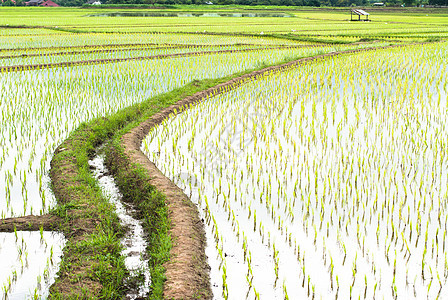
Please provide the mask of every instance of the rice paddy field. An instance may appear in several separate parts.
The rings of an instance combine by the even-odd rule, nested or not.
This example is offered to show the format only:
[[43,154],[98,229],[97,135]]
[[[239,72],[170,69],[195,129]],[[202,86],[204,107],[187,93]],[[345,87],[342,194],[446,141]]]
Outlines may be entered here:
[[224,287],[223,298],[235,299],[249,296],[269,299],[314,297],[323,299],[336,298],[436,298],[444,293],[446,279],[445,222],[448,217],[443,211],[447,200],[446,124],[447,102],[447,68],[441,63],[448,53],[447,43],[434,46],[414,46],[403,55],[402,49],[386,50],[328,59],[278,74],[271,74],[222,95],[208,99],[199,105],[167,121],[154,130],[146,140],[144,149],[159,168],[182,187],[202,209],[210,229],[209,257],[217,258],[211,268],[217,297]]
[[[135,271],[125,270],[126,242],[115,244],[125,233],[126,225],[92,225],[106,235],[97,238],[86,229],[74,228],[69,209],[83,209],[84,203],[69,204],[56,196],[50,175],[55,154],[65,150],[59,146],[81,128],[97,120],[111,120],[130,107],[143,107],[147,101],[194,83],[238,77],[250,72],[310,57],[320,57],[278,70],[264,71],[249,80],[240,79],[222,92],[204,96],[198,104],[186,106],[152,128],[142,142],[141,151],[192,200],[204,222],[207,262],[210,267],[210,285],[213,299],[402,299],[443,298],[448,272],[446,231],[448,191],[447,139],[448,79],[448,9],[371,9],[371,22],[351,22],[349,9],[233,7],[182,7],[176,9],[126,10],[63,8],[0,8],[0,125],[0,224],[23,217],[57,215],[66,223],[58,230],[17,228],[19,223],[0,233],[0,284],[2,299],[91,298],[124,299],[157,298],[155,283],[141,274],[137,284],[129,284]],[[99,261],[115,248],[119,258],[107,268],[123,268],[123,278],[111,283],[104,270],[76,277],[78,282],[89,282],[78,292],[67,283],[82,264],[69,258],[74,249],[81,249]],[[111,192],[99,185],[100,176],[79,173],[108,198]],[[170,104],[151,101],[152,115]],[[73,159],[79,167],[89,169],[88,161]],[[101,292],[92,296],[86,291],[93,286]],[[143,246],[140,258],[151,256]],[[104,133],[103,145],[113,136]],[[73,190],[84,192],[83,186],[73,186]],[[151,276],[157,275],[150,259]],[[134,122],[139,118],[129,116],[126,122]],[[105,205],[117,206],[116,199]],[[64,282],[65,290],[55,287]]]

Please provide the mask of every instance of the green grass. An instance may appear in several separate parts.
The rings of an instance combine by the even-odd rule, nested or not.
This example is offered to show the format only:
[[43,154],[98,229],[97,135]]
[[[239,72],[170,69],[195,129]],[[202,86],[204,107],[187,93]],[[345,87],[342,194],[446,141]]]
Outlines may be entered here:
[[[123,282],[128,275],[121,252],[122,248],[120,241],[123,232],[114,208],[103,195],[89,168],[88,162],[100,140],[105,138],[100,121],[82,125],[63,143],[67,150],[55,154],[52,161],[52,175],[55,193],[58,197],[59,204],[50,212],[66,220],[62,229],[68,240],[64,251],[64,255],[60,266],[59,277],[50,290],[52,299],[78,299],[83,292],[86,298],[120,299],[124,293]],[[103,287],[96,289],[74,290],[68,294],[66,288],[67,282],[85,281],[86,280],[98,283]],[[55,173],[64,172],[68,160],[73,161],[74,165],[78,170],[74,177],[65,182],[55,182]],[[61,191],[60,185],[66,185]]]

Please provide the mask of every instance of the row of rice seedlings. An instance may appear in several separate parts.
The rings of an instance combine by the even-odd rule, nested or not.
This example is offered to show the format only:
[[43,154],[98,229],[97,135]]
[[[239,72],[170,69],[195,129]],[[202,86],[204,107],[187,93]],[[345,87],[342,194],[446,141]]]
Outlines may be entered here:
[[320,32],[318,33],[324,35],[339,36],[354,36],[358,37],[383,36],[395,36],[393,35],[403,36],[419,34],[442,34],[447,33],[447,30],[438,26],[433,28],[421,27],[410,27],[406,28],[396,27],[380,27],[376,29],[371,28],[365,29],[358,29],[360,28],[352,29],[337,30],[331,31]]
[[9,37],[13,36],[34,35],[48,35],[61,34],[61,32],[54,31],[54,30],[39,28],[0,28],[0,36],[9,36]]
[[[328,13],[322,14],[322,18],[325,19],[325,22],[315,22],[318,21],[323,21],[321,20],[311,20],[306,18],[308,17],[303,18],[297,14],[299,22],[294,22],[294,27],[297,31],[304,32],[313,32],[313,31],[317,34],[325,34],[329,32],[348,32],[353,31],[365,33],[369,30],[374,31],[381,30],[385,31],[399,29],[403,30],[403,26],[397,24],[384,22],[372,22],[368,23],[362,22],[348,22],[342,19],[340,14],[337,19],[332,21],[325,17],[325,14],[328,18]],[[418,30],[424,28],[440,28],[440,26],[427,24],[423,26],[417,23],[409,23],[406,28]]]
[[120,34],[114,33],[87,33],[85,34],[78,34],[74,35],[70,34],[51,36],[42,36],[38,38],[31,36],[16,36],[13,38],[10,36],[0,36],[0,49],[26,48],[41,47],[52,47],[79,46],[91,44],[94,39],[95,44],[112,44],[137,43],[167,43],[190,44],[237,44],[241,43],[246,44],[302,44],[297,42],[260,36],[216,35],[187,34],[165,33],[124,33]]
[[[126,25],[114,23],[106,24],[108,23],[99,24],[93,28],[91,25],[78,25],[71,27],[76,29],[89,30],[100,32],[115,32],[120,33],[161,31],[166,32],[220,32],[224,33],[235,32],[240,32],[256,34],[261,32],[268,33],[283,33],[298,32],[305,34],[310,33],[316,36],[325,35],[333,31],[338,31],[345,33],[352,31],[368,34],[373,32],[387,34],[390,32],[403,31],[403,27],[389,22],[373,22],[369,23],[359,22],[348,22],[339,15],[339,19],[332,22],[327,19],[323,22],[318,22],[300,18],[260,18],[249,20],[234,18],[204,19],[197,20],[185,18],[180,20],[175,18],[171,19],[162,19],[156,18],[156,22],[150,25],[145,23],[141,23],[130,25],[128,21]],[[427,24],[424,27],[420,24],[416,24],[408,23],[406,29],[423,32],[426,28],[429,31],[440,31],[444,29],[439,26]]]
[[[300,66],[283,73],[271,73],[227,93],[212,97],[163,123],[149,134],[142,147],[152,161],[197,203],[206,222],[209,239],[208,250],[215,298],[239,299],[245,297],[315,299],[437,298],[443,295],[448,277],[446,249],[448,182],[447,142],[448,70],[445,62],[448,58],[448,43],[443,43],[346,55]],[[219,243],[210,242],[219,224]],[[221,268],[221,253],[225,255],[225,271]]]
[[233,47],[237,49],[247,46],[254,47],[264,47],[264,45],[243,45],[245,44],[237,45],[233,44],[225,45],[208,45],[202,44],[198,45],[188,44],[172,44],[137,43],[133,44],[123,44],[101,45],[85,45],[81,47],[76,46],[70,47],[52,47],[36,48],[16,49],[0,51],[0,59],[5,59],[21,57],[44,56],[54,56],[97,53],[98,54],[103,52],[108,53],[124,51],[133,51],[155,49],[153,50],[164,48],[168,49],[183,48],[195,48],[199,49],[213,47]]
[[102,45],[69,46],[63,47],[22,48],[10,49],[5,49],[1,50],[0,54],[0,58],[5,59],[19,57],[23,57],[23,58],[35,56],[69,55],[74,54],[91,53],[110,52],[114,52],[130,50],[136,50],[140,49],[144,50],[162,47],[166,47],[169,45],[157,45],[152,43],[144,44],[124,44]]
[[395,36],[393,35],[389,38],[396,38],[405,39],[405,38],[417,40],[425,40],[433,38],[434,39],[446,39],[447,35],[448,37],[448,32],[441,32],[437,33],[418,33],[406,35],[405,36],[401,35],[397,35]]
[[48,288],[54,282],[63,248],[65,244],[65,239],[62,234],[43,231],[41,227],[40,232],[26,232],[14,231],[14,233],[0,233],[0,257],[9,258],[0,260],[0,280],[2,299],[40,299],[48,296]]
[[0,65],[3,66],[26,65],[40,64],[57,63],[72,61],[81,61],[101,59],[115,59],[139,57],[145,57],[168,54],[204,51],[236,50],[239,50],[247,48],[247,46],[236,46],[231,45],[227,46],[219,46],[215,47],[211,46],[207,47],[193,47],[195,46],[175,48],[165,47],[157,48],[151,47],[147,49],[131,49],[119,51],[107,52],[101,51],[80,53],[61,55],[30,56],[23,55],[18,57],[0,60]]
[[95,45],[97,44],[88,43],[90,44],[78,45],[52,46],[42,47],[15,48],[7,49],[6,48],[0,49],[0,56],[2,57],[17,56],[21,55],[25,56],[29,55],[30,56],[34,55],[36,56],[53,55],[62,54],[70,52],[95,52],[119,50],[134,49],[155,47],[168,46],[183,46],[189,44],[167,44],[145,43],[125,43],[103,44]]
[[182,32],[189,33],[197,33],[201,34],[214,33],[228,34],[229,32],[250,34],[264,36],[262,35],[277,33],[287,33],[300,32],[300,26],[296,26],[296,24],[279,24],[278,22],[274,23],[247,23],[243,24],[233,23],[231,24],[221,23],[217,25],[210,25],[208,22],[204,24],[187,24],[184,26],[166,26],[165,24],[152,27],[145,26],[139,27],[124,27],[120,26],[106,27],[97,27],[91,30],[98,32],[113,32],[119,34],[128,33],[140,33],[140,34],[158,31],[169,34]]

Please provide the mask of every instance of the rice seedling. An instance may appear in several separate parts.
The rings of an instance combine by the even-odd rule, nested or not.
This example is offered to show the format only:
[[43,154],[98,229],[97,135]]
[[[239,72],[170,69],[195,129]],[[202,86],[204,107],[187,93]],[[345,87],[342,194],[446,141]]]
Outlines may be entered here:
[[91,52],[92,51],[68,52],[63,55],[55,55],[59,53],[55,51],[45,53],[45,55],[26,55],[20,54],[15,57],[0,57],[0,66],[11,66],[60,63],[74,61],[101,60],[102,59],[117,59],[141,57],[147,57],[151,56],[169,54],[202,51],[238,50],[249,48],[246,46],[236,46],[229,44],[231,45],[219,45],[215,46],[211,45],[205,47],[200,45],[197,46],[193,45],[173,47],[164,46],[162,47],[149,47],[120,49],[120,51],[110,51],[98,50]]
[[[303,149],[315,154],[319,146],[328,149],[360,135],[356,127],[365,121],[365,105],[355,106],[356,114],[350,109],[355,101],[345,100],[342,115],[340,101],[328,101],[330,86],[341,86],[346,79],[332,75],[331,80],[308,69],[310,81],[302,80],[292,93],[298,99],[289,100],[291,93],[287,92],[294,83],[274,89],[271,95],[265,95],[259,99],[279,96],[277,104],[288,107],[288,118],[267,101],[259,101],[247,110],[247,118],[237,111],[231,116],[239,120],[222,122],[210,116],[206,120],[217,131],[201,134],[209,126],[204,124],[179,126],[192,136],[186,141],[178,130],[166,131],[157,146],[166,168],[179,182],[185,179],[184,173],[194,174],[194,182],[185,183],[189,193],[205,210],[205,217],[210,227],[207,232],[214,242],[209,250],[217,261],[212,267],[212,275],[223,288],[218,294],[231,299],[235,290],[244,290],[249,296],[257,298],[269,296],[264,290],[273,284],[277,294],[287,298],[298,294],[291,286],[296,278],[287,276],[294,265],[289,266],[285,257],[294,258],[299,267],[299,281],[304,280],[302,296],[319,297],[322,286],[313,271],[310,252],[322,252],[322,260],[337,282],[337,294],[343,292],[344,282],[339,292],[338,274],[365,258],[372,259],[365,222],[374,223],[377,243],[388,254],[387,265],[413,262],[416,247],[423,249],[424,257],[419,275],[425,282],[435,272],[446,279],[445,271],[436,268],[428,261],[444,259],[446,217],[443,212],[443,200],[433,204],[434,190],[442,187],[438,180],[425,184],[424,177],[438,175],[437,161],[443,161],[444,153],[437,154],[431,167],[421,173],[406,168],[389,171],[372,152],[360,161],[350,160],[349,152],[363,152],[363,147],[351,148],[344,144],[333,157],[344,156],[344,164],[335,165],[341,171],[348,165],[349,171],[338,173],[337,181],[316,175],[322,165],[331,165],[331,160],[323,162],[323,156],[304,154]],[[9,73],[1,72],[0,83],[3,89],[0,104],[0,199],[1,217],[46,213],[55,204],[47,174],[54,149],[81,123],[100,116],[109,116],[118,110],[197,79],[214,78],[295,58],[330,52],[372,46],[368,44],[333,46],[314,42],[315,22],[284,20],[279,25],[268,19],[255,26],[241,26],[245,20],[221,20],[199,24],[186,20],[179,27],[167,20],[150,25],[138,18],[108,20],[82,17],[83,12],[70,10],[71,17],[55,18],[28,17],[26,23],[34,28],[0,28],[0,66],[26,65],[118,58],[125,58],[194,51],[257,49],[250,53],[219,54],[151,61],[125,62],[92,66],[86,63],[79,66],[25,71],[18,66]],[[11,248],[18,253],[14,271],[1,280],[5,294],[14,293],[22,280],[35,283],[40,277],[41,287],[30,286],[26,294],[36,298],[45,295],[61,242],[50,241],[41,227],[39,235],[46,252],[47,265],[30,279],[22,276],[27,269],[34,270],[32,247],[16,231],[11,235],[18,243]],[[397,39],[422,38],[422,26],[387,30],[385,25],[377,23],[361,33],[372,38]],[[361,174],[370,170],[370,164],[375,164],[379,183],[383,183],[391,200],[383,201],[384,192],[376,192],[379,198],[373,208],[363,203],[368,186]],[[329,27],[323,24],[315,34],[329,41],[346,43],[356,41],[360,38],[346,31],[348,27],[336,22]],[[437,107],[444,105],[446,82],[440,78],[429,90],[421,92],[416,82],[413,96],[431,98],[435,88],[438,92]],[[1,13],[3,25],[21,25],[24,21],[19,13],[6,9]],[[344,255],[342,268],[330,241],[336,231]],[[196,32],[225,31],[230,29],[257,35],[209,35]],[[163,147],[172,135],[171,151],[179,156],[181,163],[171,162]],[[426,26],[424,34],[436,37],[446,35],[440,26]],[[446,146],[440,138],[444,130],[443,126],[428,135],[439,142],[438,147]],[[405,129],[392,127],[386,132],[376,128],[386,142],[388,133],[397,134]],[[302,31],[304,39],[292,36],[279,38],[276,33]],[[355,263],[347,250],[355,245],[361,249]],[[268,277],[260,279],[257,275],[265,259]],[[362,280],[362,267],[356,266],[355,288]],[[265,124],[264,119],[273,117],[272,111],[282,122]],[[383,234],[379,224],[389,218],[391,224]],[[398,269],[394,275],[398,295],[401,289]],[[290,45],[297,48],[274,50],[261,48]],[[350,93],[350,88],[341,88],[333,94],[340,96]],[[354,244],[345,241],[352,230],[356,231]],[[256,98],[265,86],[260,85],[250,93]],[[228,94],[233,97],[247,97],[247,90],[241,90],[236,94]],[[406,115],[406,126],[413,128],[414,117]],[[439,226],[434,240],[431,229],[436,219]],[[233,277],[239,265],[246,278]],[[266,79],[281,82],[282,78],[270,73]],[[361,80],[350,78],[349,82],[360,82],[364,91],[368,85]],[[185,143],[193,156],[178,150]],[[355,221],[354,217],[361,208],[367,212]],[[371,293],[371,277],[367,276],[367,294]],[[385,95],[375,90],[372,97],[377,100]],[[405,101],[393,108],[397,113],[406,105]],[[417,148],[430,147],[417,138]],[[421,182],[417,189],[406,184],[414,181]],[[425,210],[437,210],[436,215],[426,216]],[[413,179],[397,180],[406,172]],[[310,246],[300,244],[305,237],[311,240]],[[431,292],[441,283],[433,280]],[[317,97],[301,93],[302,87]],[[418,197],[418,209],[410,205]],[[397,200],[399,204],[398,217],[394,214]],[[167,33],[172,30],[197,33]],[[293,228],[298,221],[303,232]],[[254,149],[250,155],[243,155],[247,149]],[[225,98],[218,96],[209,99],[220,101]],[[395,225],[405,220],[411,225]],[[371,136],[365,125],[365,138]],[[166,28],[159,28],[162,23],[171,25]],[[348,197],[357,197],[352,205]],[[208,151],[204,158],[201,146]],[[261,161],[274,168],[270,171]],[[373,82],[380,89],[382,82]],[[301,118],[294,120],[298,110]],[[81,31],[75,34],[63,30]],[[408,156],[414,153],[406,147]],[[238,249],[228,249],[231,243]],[[195,119],[204,117],[198,112]],[[382,217],[374,217],[379,210]],[[388,45],[381,41],[376,46]],[[391,238],[382,244],[385,236]],[[337,141],[332,135],[337,131]],[[223,215],[215,212],[218,207]]]

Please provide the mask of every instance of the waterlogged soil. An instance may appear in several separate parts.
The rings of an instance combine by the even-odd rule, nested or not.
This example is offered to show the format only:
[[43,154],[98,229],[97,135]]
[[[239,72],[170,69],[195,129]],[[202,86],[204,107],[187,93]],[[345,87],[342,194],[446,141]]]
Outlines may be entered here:
[[[263,259],[261,258],[263,257],[256,256],[255,257],[253,252],[252,255],[252,260],[256,267],[257,267],[258,271],[254,268],[254,275],[256,272],[261,275],[260,273],[266,273],[263,271],[259,272],[261,271],[259,270],[265,268],[265,264]],[[308,260],[310,260],[309,252],[310,253],[315,253],[314,246],[309,246],[309,244],[307,245],[305,239],[303,239],[299,238],[298,240],[303,252],[303,257],[306,257],[304,256],[305,250],[304,252],[305,246],[303,245],[306,245],[307,261]],[[291,264],[287,264],[287,265],[281,267],[283,268],[282,272],[290,272],[290,276],[286,276],[286,281],[292,280],[293,280],[293,279],[297,272],[298,268],[294,268]],[[220,177],[219,182],[219,186],[217,182],[216,183],[216,187],[224,186],[223,190],[225,190],[226,183],[226,178],[231,178],[231,176],[224,176],[223,174],[221,179]],[[235,290],[239,291],[243,290],[237,286],[239,285],[237,284],[245,283],[244,280],[244,270],[242,273],[237,271],[238,275],[242,274],[241,275],[243,276],[241,276],[243,280],[240,279],[234,286],[236,287]],[[223,214],[222,219],[226,219],[227,217],[227,215],[222,208],[225,205],[220,203],[219,207],[217,207],[218,214]],[[280,295],[282,292],[282,283],[284,286],[285,282],[285,281],[281,281],[279,282],[275,282],[274,286],[274,289],[276,286]],[[264,227],[265,226],[267,226],[265,220],[267,220],[270,218],[268,214],[268,216],[261,215],[263,216],[262,217],[257,219],[259,220],[263,220]],[[344,279],[340,281],[346,280],[347,279],[345,278],[350,277],[351,274],[346,272],[347,277],[345,275],[344,277],[340,276],[339,275],[339,279],[343,279],[342,278]],[[215,219],[217,220],[217,224],[219,224],[220,228],[220,233],[222,233],[223,229],[223,227],[219,221],[218,217]],[[182,144],[186,146],[186,142],[179,139],[178,141],[180,146]],[[348,291],[347,289],[342,292],[341,290],[341,294],[344,293],[343,295],[344,295],[348,297]],[[228,255],[226,259],[228,263],[231,260],[233,260],[233,255],[230,255],[231,258],[230,259]],[[318,259],[318,256],[311,255],[311,260],[316,260]],[[299,283],[298,284],[298,280],[294,280],[295,285],[293,283],[292,286],[298,287]],[[347,249],[355,249],[356,245],[350,245]],[[275,182],[272,183],[273,189],[274,191],[278,190],[276,188]],[[264,283],[259,283],[258,287],[259,286],[263,286],[263,288],[266,288],[266,284]],[[213,244],[213,237],[212,237],[208,239],[208,242]],[[229,192],[230,196],[228,196],[228,199],[232,199],[234,197],[233,196],[229,190]],[[276,249],[281,249],[278,251],[282,252],[282,249],[278,248],[280,247],[275,248],[274,246],[274,258]],[[197,122],[194,124],[200,128],[201,128],[201,124],[198,122]],[[178,149],[176,149],[178,153],[183,153],[182,149],[176,148]],[[256,165],[254,168],[255,169],[248,172],[252,172],[256,173],[257,167]],[[322,280],[322,276],[320,276],[320,281],[328,283],[329,282],[323,279]],[[309,281],[308,282],[308,296],[310,296],[310,292]],[[210,184],[205,183],[207,187],[208,188],[212,190],[213,188],[210,187]],[[209,194],[209,202],[213,202],[213,200],[211,196]],[[256,205],[252,205],[252,212],[253,210],[258,207]],[[272,250],[271,252],[270,250],[268,254],[266,257],[271,257]],[[292,261],[296,260],[296,256],[295,258],[293,254],[292,256]],[[251,232],[250,223],[247,231]],[[213,260],[216,256],[216,252],[215,250],[215,255],[211,256]],[[219,292],[220,288],[217,288],[217,291],[215,288],[214,292]],[[241,96],[242,95],[238,92],[234,92],[239,96]],[[260,217],[260,211],[263,211],[257,209],[258,214]],[[242,160],[238,163],[242,163],[244,166],[244,160]],[[230,267],[228,267],[227,270],[227,274],[229,274],[229,271]],[[312,272],[314,273],[318,270],[312,269]],[[232,115],[235,114],[235,110],[232,110]],[[220,129],[221,125],[217,126],[215,127]],[[167,129],[167,132],[170,132],[170,134],[173,132],[168,130],[170,129]],[[241,177],[243,177],[243,171],[241,171]],[[306,295],[305,295],[300,296],[305,299]],[[445,95],[442,96],[442,99],[447,97],[443,97],[446,96],[446,92]],[[200,170],[204,170],[206,168],[202,168],[201,166]],[[310,264],[313,266],[319,265],[317,264]],[[311,114],[310,110],[308,114],[305,115],[311,115]],[[249,184],[249,190],[251,190],[252,189]],[[250,240],[249,236],[248,238],[249,242],[253,242]],[[176,175],[175,171],[174,174],[170,174],[174,176]],[[245,113],[249,114],[251,112],[249,111]],[[237,127],[236,132],[239,132],[238,128]],[[282,151],[286,152],[284,147]],[[365,288],[365,291],[367,291],[367,285]],[[336,291],[336,299],[337,297],[338,293]],[[182,158],[182,162],[184,162],[184,158]],[[280,223],[278,229],[279,231],[280,229]],[[337,260],[339,261],[343,260],[341,259],[343,258],[339,259]],[[313,287],[313,295],[314,293],[314,285]],[[238,233],[239,231],[240,225],[238,228]],[[213,105],[216,105],[215,101]],[[297,115],[299,114],[294,114],[293,112],[293,115]],[[226,172],[227,171],[222,172],[225,174]],[[226,194],[226,192],[223,192],[223,194]],[[284,228],[288,228],[286,225]],[[351,231],[352,233],[353,231],[353,227]],[[287,240],[285,240],[285,243],[287,243]],[[233,243],[230,243],[230,245],[233,245]],[[218,278],[218,280],[221,280],[221,278]],[[305,283],[301,283],[303,287],[303,285]],[[369,293],[371,293],[371,290],[369,290]],[[207,165],[208,168],[211,166]],[[172,160],[172,158],[168,158],[171,160]],[[271,178],[270,176],[269,180],[269,182]],[[229,214],[229,219],[230,217],[230,212]],[[291,244],[291,239],[289,241]],[[269,258],[269,260],[273,260],[270,258]],[[302,282],[305,282],[305,279],[303,279],[304,281]],[[258,85],[257,88],[260,88]],[[172,150],[168,151],[171,152],[172,152]],[[366,292],[364,292],[364,295],[365,295]],[[177,168],[173,168],[173,170],[175,169]],[[250,209],[249,207],[249,211],[250,213]],[[250,218],[250,214],[249,212],[249,216]],[[254,226],[254,230],[255,232],[255,228]],[[364,246],[363,244],[363,248],[364,250]],[[348,256],[350,257],[350,253]],[[264,276],[260,276],[258,277],[262,277]],[[271,183],[270,181],[269,186]],[[225,222],[221,223],[224,224]],[[355,231],[353,232],[356,232],[356,228]],[[275,286],[275,284],[276,284],[278,285]],[[348,106],[351,107],[351,105]],[[222,127],[223,129],[224,127],[224,126]],[[192,150],[190,149],[189,149],[190,151]],[[352,254],[354,252],[353,250]],[[233,278],[232,278],[233,280],[235,279]],[[428,285],[431,286],[431,284]],[[259,292],[261,291],[259,290],[258,290]],[[216,293],[215,296],[217,296]],[[210,114],[206,114],[209,115],[210,115]],[[211,114],[212,115],[213,117],[213,114]],[[203,145],[202,143],[201,146]],[[247,159],[246,162],[247,164]],[[324,169],[326,168],[321,168]],[[190,189],[191,191],[191,186]],[[271,237],[273,236],[272,234]],[[335,236],[337,235],[332,235]],[[277,245],[278,247],[278,242]],[[348,251],[351,252],[350,250]],[[358,257],[360,256],[359,254]],[[344,260],[345,262],[345,257]],[[271,272],[272,274],[272,269]],[[229,281],[231,280],[230,278]],[[381,282],[380,285],[381,287]],[[429,286],[428,289],[429,291]],[[351,289],[350,292],[351,294]],[[394,293],[393,291],[392,294]],[[222,178],[222,182],[221,181]],[[363,290],[364,291],[364,287]]]
[[203,221],[199,219],[197,209],[184,193],[171,181],[160,172],[147,158],[139,149],[142,140],[145,136],[149,127],[146,123],[123,136],[122,141],[126,155],[133,163],[137,163],[149,173],[151,178],[150,183],[166,196],[166,200],[168,208],[168,213],[171,224],[170,233],[173,243],[170,255],[170,260],[164,266],[166,269],[166,281],[164,287],[164,299],[211,299],[211,292],[209,274],[210,269],[205,256],[205,234]]
[[[165,298],[191,298],[201,295],[203,299],[210,298],[210,291],[209,268],[205,254],[205,237],[203,221],[199,219],[197,209],[180,189],[157,169],[140,150],[142,140],[147,134],[151,128],[160,123],[176,110],[179,111],[182,106],[200,101],[208,95],[220,93],[229,87],[237,86],[250,79],[267,72],[278,71],[292,66],[299,63],[337,54],[342,52],[337,52],[291,62],[283,65],[272,67],[246,75],[189,97],[155,115],[127,135],[123,137],[123,143],[126,155],[133,161],[145,167],[154,179],[150,182],[167,195],[167,201],[169,208],[169,216],[172,221],[171,233],[174,240],[174,246],[171,253],[173,259],[166,264],[166,270]],[[54,192],[60,204],[72,202],[73,198],[84,198],[82,191],[75,189],[80,186],[75,178],[78,172],[74,168],[77,163],[67,156],[66,161],[52,161],[51,177],[54,184]],[[88,211],[92,208],[86,204],[73,209],[67,209],[67,215],[72,220],[70,225],[71,231],[67,233],[67,237],[70,241],[75,243],[84,239],[86,235],[95,231],[96,226],[99,222],[96,215],[91,215],[89,219],[83,217],[83,211]],[[53,286],[54,290],[69,295],[79,294],[81,290],[88,290],[90,295],[96,295],[102,287],[99,283],[85,278],[80,282],[74,283],[75,276],[90,269],[90,265],[82,265],[71,274],[67,273],[60,274],[61,278],[57,285]],[[64,143],[57,149],[56,153],[63,152],[73,148],[71,140]],[[20,226],[29,226],[29,219],[24,218]],[[344,51],[344,53],[364,51],[367,49]]]
[[[31,65],[55,65],[59,63],[75,62],[79,61],[88,62],[93,60],[99,62],[105,59],[109,60],[120,59],[131,59],[136,57],[141,58],[147,57],[149,60],[155,56],[176,54],[200,51],[204,47],[184,46],[163,46],[161,47],[146,47],[123,49],[110,49],[102,51],[83,51],[79,53],[58,53],[57,55],[47,54],[38,56],[34,55],[27,56],[21,55],[14,57],[4,59],[0,56],[0,64],[5,67],[10,66]],[[208,51],[244,50],[245,46],[232,45],[223,47],[217,46],[210,46],[204,50]]]
[[95,51],[109,49],[122,48],[127,48],[131,49],[136,47],[140,47],[157,46],[161,44],[153,43],[138,43],[134,44],[130,43],[121,44],[105,44],[81,45],[69,46],[71,45],[61,46],[34,47],[24,48],[8,48],[0,49],[0,53],[15,52],[24,52],[25,55],[33,54],[33,51],[35,55],[43,55],[47,54],[52,53],[51,51],[63,50],[74,49],[97,49]]
[[104,155],[99,148],[99,154],[88,162],[92,170],[93,175],[97,180],[104,193],[114,205],[122,226],[128,229],[122,240],[123,249],[122,254],[125,258],[125,263],[132,276],[137,276],[142,274],[144,278],[140,285],[129,287],[130,290],[126,293],[125,300],[143,299],[149,295],[151,282],[150,273],[148,266],[148,260],[145,256],[146,246],[146,236],[141,221],[132,217],[138,213],[133,206],[129,203],[122,202],[122,196],[118,189],[114,179],[109,173],[104,161]]
[[[43,48],[49,52],[30,53],[29,49],[19,49],[26,52],[25,53],[18,50],[10,50],[14,54],[4,55],[0,55],[0,59],[22,58],[33,57],[53,56],[70,55],[80,54],[97,53],[111,53],[123,51],[142,50],[170,49],[187,48],[204,48],[223,47],[246,46],[258,46],[255,44],[225,44],[217,45],[205,44],[201,45],[189,44],[168,44],[164,45],[150,44],[132,44],[128,45],[114,45],[109,47],[107,46],[94,46],[96,45],[81,47],[67,47],[63,48],[57,47],[54,49]],[[70,49],[72,48],[80,50],[66,51],[58,51],[64,49]],[[38,50],[41,48],[35,48],[33,50]],[[3,53],[8,51],[0,51],[0,53]],[[257,45],[261,47],[265,45]]]

